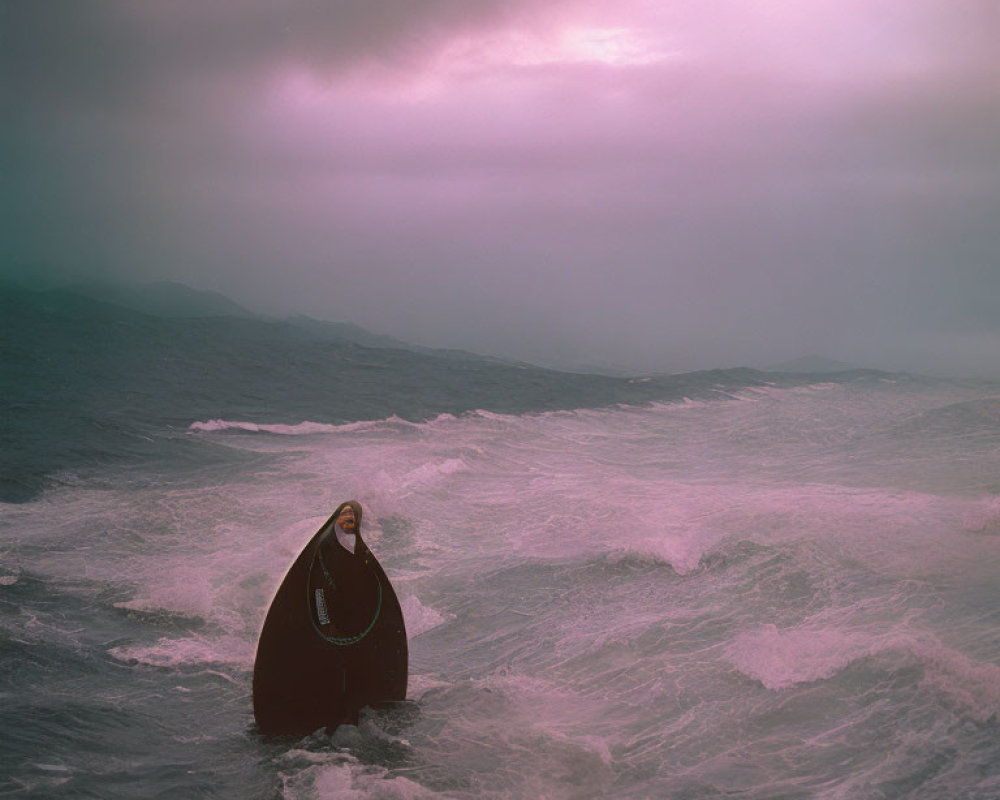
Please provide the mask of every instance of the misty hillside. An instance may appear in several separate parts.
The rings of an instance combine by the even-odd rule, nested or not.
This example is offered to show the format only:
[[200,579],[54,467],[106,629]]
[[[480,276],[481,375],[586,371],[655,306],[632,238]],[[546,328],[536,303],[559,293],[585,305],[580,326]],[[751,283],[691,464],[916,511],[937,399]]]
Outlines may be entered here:
[[[218,292],[195,289],[184,284],[171,281],[159,281],[141,284],[113,283],[105,281],[69,282],[57,287],[48,286],[44,287],[32,286],[30,281],[21,280],[6,286],[6,290],[14,291],[25,290],[40,296],[48,294],[49,298],[64,297],[58,302],[73,305],[72,295],[157,317],[184,318],[223,317],[253,318],[262,321],[277,322],[277,318],[251,311]],[[353,342],[366,347],[401,349],[453,359],[483,359],[499,363],[510,363],[505,360],[452,348],[431,348],[411,344],[390,336],[371,332],[355,324],[316,319],[305,315],[294,315],[284,321],[307,332],[310,336],[320,340]]]
[[856,365],[819,355],[809,355],[768,367],[767,371],[772,372],[801,374],[805,373],[818,374],[844,372],[861,369]]
[[73,284],[63,291],[99,301],[113,304],[154,316],[167,317],[205,317],[216,316],[253,317],[257,315],[219,293],[193,289],[184,284],[168,281],[159,281],[151,283],[134,285],[93,282]]

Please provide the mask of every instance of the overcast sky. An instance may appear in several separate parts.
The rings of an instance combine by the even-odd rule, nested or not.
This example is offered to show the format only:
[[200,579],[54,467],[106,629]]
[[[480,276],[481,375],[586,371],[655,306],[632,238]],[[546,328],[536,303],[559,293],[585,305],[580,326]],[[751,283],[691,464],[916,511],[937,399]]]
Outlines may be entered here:
[[170,279],[221,292],[254,309],[348,321],[419,343],[560,363],[605,362],[641,369],[677,370],[774,363],[813,352],[873,367],[1000,375],[1000,9],[997,0],[613,0],[0,0],[3,121],[3,264],[13,272],[51,267],[80,274],[141,280]]

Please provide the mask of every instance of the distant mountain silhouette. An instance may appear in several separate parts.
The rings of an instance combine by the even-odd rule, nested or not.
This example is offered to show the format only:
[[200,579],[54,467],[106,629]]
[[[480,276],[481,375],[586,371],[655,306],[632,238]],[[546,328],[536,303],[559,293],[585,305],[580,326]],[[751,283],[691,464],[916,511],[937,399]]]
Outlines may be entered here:
[[259,316],[217,292],[197,290],[178,282],[160,281],[146,284],[116,284],[101,282],[92,282],[76,284],[66,287],[66,291],[103,302],[110,303],[153,316],[170,318],[179,317],[199,318],[221,316],[248,318]]
[[396,349],[453,360],[471,360],[502,364],[514,363],[507,360],[453,348],[433,348],[412,344],[388,335],[373,333],[353,323],[336,322],[317,319],[303,315],[297,315],[283,320],[307,333],[312,337],[319,340],[349,342],[371,348]]
[[818,355],[810,355],[765,368],[768,372],[797,373],[831,373],[852,371],[862,369],[857,365]]
[[[584,362],[576,363],[554,363],[546,359],[528,362],[484,355],[456,348],[434,348],[413,344],[388,335],[371,332],[353,323],[316,319],[302,314],[280,319],[251,311],[217,292],[195,289],[180,282],[162,281],[143,284],[115,283],[108,281],[76,282],[56,288],[51,285],[60,281],[36,281],[37,287],[23,276],[12,283],[4,282],[0,287],[30,294],[64,310],[76,308],[82,312],[88,300],[157,318],[176,319],[233,318],[266,322],[281,322],[301,331],[307,338],[317,341],[349,343],[367,348],[399,350],[455,361],[474,361],[501,365],[538,367],[549,370],[620,378],[634,375],[639,371],[609,364]],[[764,368],[769,372],[803,374],[848,372],[863,369],[857,365],[818,355],[810,355]]]
[[[89,281],[40,290],[32,288],[27,291],[48,293],[50,300],[61,304],[72,303],[73,296],[160,318],[195,318],[228,317],[276,322],[278,319],[250,311],[222,294],[212,291],[198,290],[179,282],[161,281],[143,284],[114,283],[103,281]],[[296,315],[281,321],[301,330],[311,339],[334,342],[347,342],[370,348],[397,349],[454,360],[480,360],[495,363],[513,363],[507,360],[454,348],[432,348],[412,344],[387,335],[373,333],[353,323],[321,320],[303,315]]]

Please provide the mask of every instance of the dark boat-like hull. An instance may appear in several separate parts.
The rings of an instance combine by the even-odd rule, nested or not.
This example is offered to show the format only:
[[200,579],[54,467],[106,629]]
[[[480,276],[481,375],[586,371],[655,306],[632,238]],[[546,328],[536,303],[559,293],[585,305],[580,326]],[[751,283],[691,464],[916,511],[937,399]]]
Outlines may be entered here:
[[[326,565],[333,548],[340,548],[334,537],[332,516],[309,541],[286,574],[271,604],[259,638],[253,676],[253,708],[259,731],[265,735],[304,736],[322,727],[331,729],[342,723],[356,723],[358,710],[363,706],[405,700],[408,665],[408,647],[401,608],[394,591],[380,564],[362,543],[353,559],[358,559],[357,572],[362,582],[335,584]],[[350,607],[359,624],[338,631],[333,609]]]

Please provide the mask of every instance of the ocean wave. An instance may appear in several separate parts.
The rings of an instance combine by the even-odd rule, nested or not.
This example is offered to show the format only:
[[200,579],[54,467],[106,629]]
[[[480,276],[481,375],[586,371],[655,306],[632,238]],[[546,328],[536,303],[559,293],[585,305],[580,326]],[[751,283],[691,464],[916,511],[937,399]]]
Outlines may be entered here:
[[607,405],[509,413],[499,412],[481,408],[470,409],[459,414],[443,412],[418,422],[409,421],[395,414],[382,418],[340,423],[328,423],[306,420],[296,423],[273,423],[242,420],[211,419],[195,421],[187,427],[190,433],[215,433],[229,431],[294,436],[357,433],[403,427],[412,428],[439,428],[473,420],[504,425],[520,420],[543,419],[569,417],[603,417],[630,410],[686,410],[702,408],[714,403],[739,402],[757,402],[764,399],[779,400],[783,397],[791,397],[842,388],[840,384],[827,382],[800,386],[787,387],[773,384],[713,389],[709,399],[694,399],[686,395],[673,399],[649,399],[634,403],[622,402]]
[[962,527],[966,532],[984,535],[1000,535],[1000,496],[984,500],[977,506],[964,514],[962,520]]
[[444,615],[432,608],[423,605],[416,596],[408,596],[401,603],[408,638],[412,639],[442,624],[452,618],[451,615]]
[[622,557],[632,556],[654,563],[668,566],[679,575],[685,575],[698,568],[705,553],[713,545],[715,541],[701,541],[694,537],[670,539],[659,536],[649,536],[625,543],[616,551]]
[[[385,800],[423,800],[441,795],[403,776],[392,776],[386,767],[362,763],[339,747],[321,752],[298,749],[288,751],[282,758],[282,797],[286,800],[313,800],[318,797],[327,800],[357,800],[361,798],[381,798]],[[359,746],[367,739],[386,739],[371,723],[363,722],[359,730],[341,727],[334,736],[333,742]]]
[[0,586],[11,586],[17,583],[20,578],[20,572],[15,571],[0,575]]
[[726,647],[726,656],[739,671],[774,691],[787,689],[797,685],[831,678],[853,662],[871,655],[885,648],[885,639],[860,632],[807,627],[780,629],[775,624],[766,624],[740,634]]
[[131,645],[112,648],[107,652],[119,661],[140,663],[158,667],[172,667],[214,664],[223,664],[248,669],[253,665],[255,648],[253,643],[233,636],[214,638],[199,636],[176,638],[161,637],[154,645]]
[[900,436],[932,435],[936,436],[981,438],[987,441],[993,441],[1000,433],[1000,398],[990,397],[949,404],[923,412],[913,418],[897,426],[896,434]]
[[726,649],[727,657],[739,671],[775,691],[831,678],[859,660],[889,652],[902,653],[916,659],[924,671],[922,685],[935,689],[975,718],[983,721],[1000,713],[1000,667],[991,663],[978,663],[958,650],[948,647],[930,632],[893,631],[880,634],[831,628],[803,626],[781,630],[771,623],[737,636]]
[[403,476],[403,482],[408,487],[431,484],[441,478],[468,470],[466,463],[461,458],[449,458],[442,461],[430,461],[420,465]]
[[231,430],[253,433],[263,433],[292,436],[299,435],[354,433],[378,429],[390,425],[398,425],[410,426],[415,425],[394,415],[384,419],[335,424],[306,421],[294,424],[266,423],[258,423],[247,421],[233,421],[218,419],[194,422],[188,427],[189,432],[210,433]]
[[[195,421],[188,426],[188,431],[194,433],[210,433],[233,431],[293,436],[298,435],[337,434],[384,430],[389,427],[441,427],[472,420],[505,424],[519,420],[587,416],[604,417],[622,411],[646,409],[671,410],[702,408],[711,403],[732,401],[741,402],[752,401],[765,397],[773,398],[793,394],[797,389],[777,386],[754,386],[729,390],[718,389],[710,400],[696,400],[686,396],[671,400],[651,400],[634,403],[617,403],[609,405],[511,413],[497,412],[482,408],[470,409],[459,414],[443,412],[418,422],[411,422],[395,414],[384,418],[340,423],[326,423],[306,420],[296,423],[269,423],[246,420],[211,419]],[[818,384],[813,386],[799,387],[799,391],[835,388],[837,384]]]

